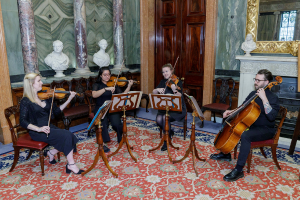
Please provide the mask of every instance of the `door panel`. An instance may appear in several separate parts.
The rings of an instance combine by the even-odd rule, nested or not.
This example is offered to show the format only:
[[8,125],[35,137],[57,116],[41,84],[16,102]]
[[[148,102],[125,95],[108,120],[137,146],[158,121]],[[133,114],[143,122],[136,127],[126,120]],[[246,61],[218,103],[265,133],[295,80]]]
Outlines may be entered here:
[[156,87],[162,78],[161,69],[162,66],[167,63],[174,65],[177,58],[179,55],[179,60],[175,69],[175,74],[179,77],[185,77],[184,86],[190,89],[191,93],[197,100],[200,106],[202,106],[204,61],[205,23],[206,19],[205,12],[205,0],[156,0],[156,46],[155,87]]

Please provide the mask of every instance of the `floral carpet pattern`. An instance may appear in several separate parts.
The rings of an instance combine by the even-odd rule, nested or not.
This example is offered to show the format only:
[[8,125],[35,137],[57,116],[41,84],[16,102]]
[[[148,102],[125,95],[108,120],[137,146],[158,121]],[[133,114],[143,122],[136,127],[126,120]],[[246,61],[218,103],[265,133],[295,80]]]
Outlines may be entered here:
[[[230,162],[210,160],[204,165],[202,161],[197,161],[196,166],[199,173],[199,178],[194,173],[191,155],[181,163],[173,164],[168,159],[167,152],[155,151],[150,153],[147,151],[160,143],[159,130],[154,121],[128,117],[127,121],[129,142],[134,147],[133,152],[138,160],[137,164],[132,160],[124,145],[118,154],[109,159],[109,164],[120,177],[116,178],[108,171],[101,159],[93,170],[84,176],[64,173],[67,162],[65,156],[61,156],[61,161],[54,165],[48,163],[48,156],[45,160],[45,176],[41,176],[38,155],[36,151],[30,160],[24,161],[28,151],[22,151],[20,161],[12,173],[8,172],[13,161],[13,152],[0,156],[0,199],[36,200],[41,199],[73,199],[77,200],[96,199],[195,199],[203,200],[220,199],[300,199],[300,185],[299,180],[300,158],[299,151],[292,156],[288,156],[287,151],[279,148],[277,152],[279,163],[282,169],[278,170],[271,157],[270,149],[264,149],[268,157],[266,160],[257,150],[253,155],[250,173],[245,172],[245,177],[235,182],[224,182],[222,177],[235,167],[236,159]],[[86,129],[75,133],[80,141],[77,146],[78,152],[75,156],[76,164],[82,169],[87,169],[93,163],[97,148],[94,137],[88,139]],[[200,157],[208,159],[209,155],[216,152],[213,143],[215,135],[196,130],[197,146]],[[179,151],[171,148],[172,159],[181,159],[189,145],[189,140],[183,140],[183,131],[181,127],[171,126],[176,134],[173,140],[174,145],[180,147]],[[116,134],[110,128],[110,135],[112,140],[108,145],[112,153],[117,149]],[[188,130],[188,138],[192,130]]]

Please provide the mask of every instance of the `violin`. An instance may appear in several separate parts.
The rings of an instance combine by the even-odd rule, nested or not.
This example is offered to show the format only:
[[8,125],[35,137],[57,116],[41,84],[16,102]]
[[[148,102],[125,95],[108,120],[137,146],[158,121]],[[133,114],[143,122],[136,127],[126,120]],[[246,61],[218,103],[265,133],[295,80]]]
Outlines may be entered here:
[[[44,100],[51,98],[53,95],[53,91],[54,91],[54,98],[58,99],[62,99],[65,98],[66,94],[70,94],[70,91],[67,91],[63,88],[56,88],[55,91],[52,89],[51,89],[48,87],[42,87],[42,89],[38,94],[39,99]],[[77,93],[76,93],[79,97],[81,95]]]
[[[115,76],[111,76],[109,81],[107,82],[107,86],[110,87],[114,87],[115,83],[120,87],[124,87],[127,83],[129,81],[125,78],[127,77],[119,77],[118,80]],[[140,84],[140,82],[138,81],[133,81],[134,84]]]
[[181,88],[177,85],[179,81],[179,78],[174,74],[168,79],[170,80],[166,82],[166,86],[170,88],[171,88],[171,85],[174,84],[175,84],[177,90],[181,90]]

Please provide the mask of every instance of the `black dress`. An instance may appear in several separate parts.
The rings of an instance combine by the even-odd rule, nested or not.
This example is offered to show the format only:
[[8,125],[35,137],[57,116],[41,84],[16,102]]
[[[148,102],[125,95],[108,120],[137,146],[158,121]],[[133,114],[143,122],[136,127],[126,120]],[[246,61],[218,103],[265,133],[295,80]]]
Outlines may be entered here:
[[[29,134],[33,140],[45,142],[52,146],[60,152],[63,152],[66,157],[75,147],[76,149],[76,144],[78,140],[74,134],[67,130],[61,129],[51,124],[50,125],[50,132],[47,139],[47,134],[41,132],[37,132],[29,129]],[[48,126],[48,121],[51,105],[52,99],[45,100],[46,104],[44,108],[35,103],[31,102],[27,97],[23,97],[20,103],[20,124],[23,128],[27,128],[30,123],[38,127]],[[61,114],[61,110],[53,103],[52,113],[53,112],[52,116]]]
[[[102,134],[103,142],[105,142],[105,143],[110,141],[110,137],[108,131],[108,118],[111,123],[112,127],[117,133],[117,139],[119,143],[122,140],[123,126],[121,122],[121,114],[123,113],[119,112],[111,113],[107,112],[107,113],[104,118],[104,119],[101,120],[102,126]],[[97,98],[96,99],[96,104],[95,108],[93,112],[95,114],[98,110],[103,104],[106,100],[111,100],[112,96],[112,92],[110,91],[105,91],[102,95]],[[107,87],[109,87],[101,81],[93,84],[93,91],[97,91]],[[122,93],[122,92],[120,87],[116,86],[116,88],[113,94],[117,94]]]
[[[182,94],[181,96],[182,108],[182,112],[173,111],[169,111],[168,114],[177,121],[182,121],[184,118],[186,114],[186,106],[182,92],[183,90],[182,81],[181,83],[180,79],[177,85],[182,89],[180,91],[176,90]],[[171,88],[170,87],[166,87],[166,83],[167,79],[163,79],[156,88],[166,88],[165,94],[174,94]],[[158,110],[157,116],[158,115],[165,115],[166,113],[166,111],[164,110]]]

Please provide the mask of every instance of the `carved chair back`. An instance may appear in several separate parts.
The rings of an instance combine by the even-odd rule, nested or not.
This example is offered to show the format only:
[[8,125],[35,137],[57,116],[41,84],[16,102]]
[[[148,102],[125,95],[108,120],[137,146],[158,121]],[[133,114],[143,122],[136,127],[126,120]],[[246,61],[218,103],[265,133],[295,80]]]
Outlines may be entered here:
[[231,108],[232,102],[232,96],[234,89],[235,85],[235,81],[230,77],[231,78],[223,78],[219,77],[221,78],[216,78],[214,81],[214,87],[215,93],[213,99],[213,103],[217,103],[228,104],[229,102],[229,109]]
[[[27,130],[21,127],[19,123],[20,112],[19,108],[19,104],[16,106],[12,106],[8,108],[6,108],[4,112],[10,129],[12,140],[14,145],[16,145],[18,138],[18,133],[22,133],[22,132],[26,133],[27,131]],[[13,125],[14,124],[16,125]]]

